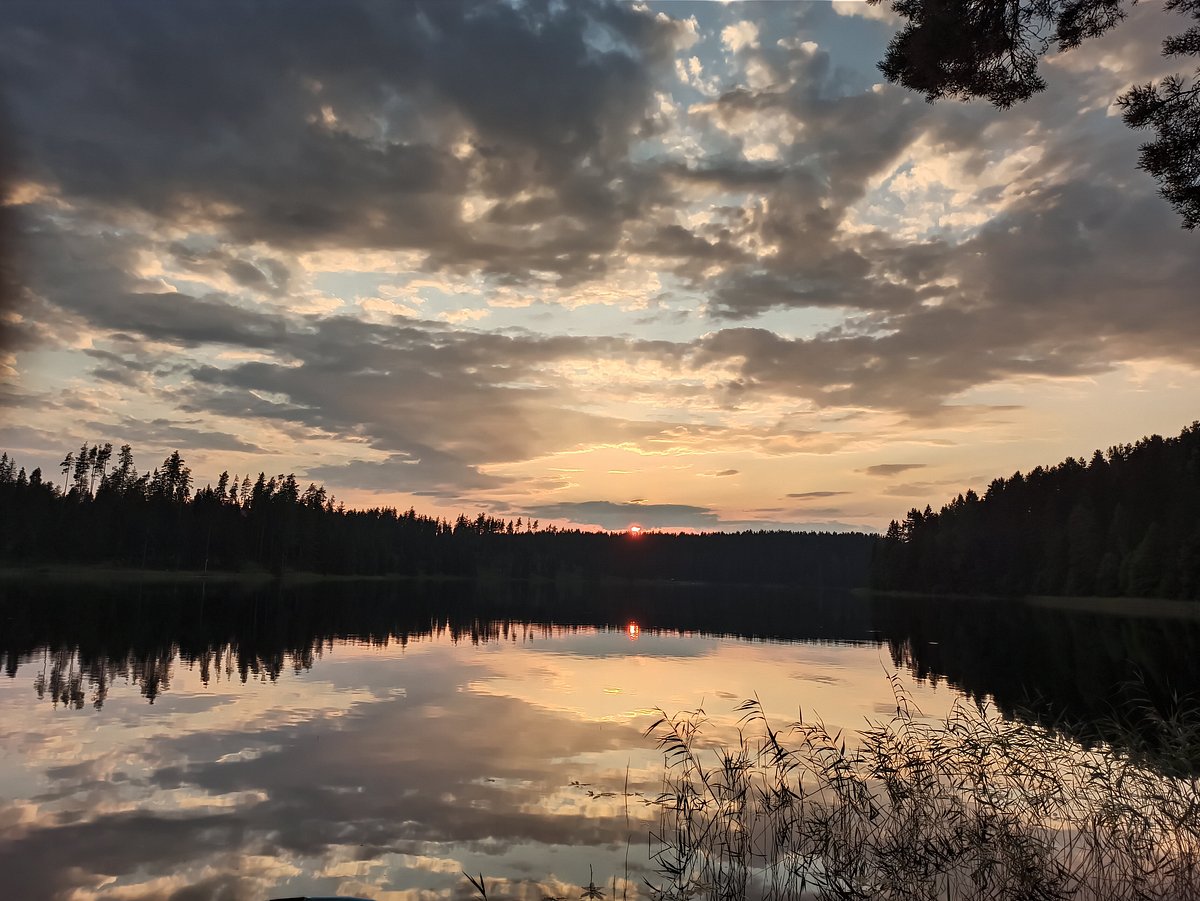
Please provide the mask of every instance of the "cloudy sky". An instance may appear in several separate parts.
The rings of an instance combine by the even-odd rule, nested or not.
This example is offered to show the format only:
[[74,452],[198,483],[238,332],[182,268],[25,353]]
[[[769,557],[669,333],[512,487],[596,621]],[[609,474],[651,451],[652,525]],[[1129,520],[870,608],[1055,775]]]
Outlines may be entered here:
[[891,518],[1007,474],[1154,433],[1174,434],[1200,414],[1200,247],[1135,166],[1140,135],[1123,127],[1110,102],[1125,86],[1172,70],[1157,54],[1160,38],[1187,23],[1147,3],[1107,37],[1045,63],[1049,91],[1006,113],[982,104],[930,104],[882,81],[875,67],[897,25],[888,10],[853,1],[748,3],[437,2],[262,3],[209,9],[192,4],[17,5],[0,21],[0,82],[13,164],[3,198],[19,233],[13,252],[22,295],[6,326],[0,444],[24,463],[49,468],[83,441],[131,442],[142,470],[179,447],[201,481],[230,472],[295,472],[356,505],[386,503],[440,513],[487,511],[586,526],[880,528]]

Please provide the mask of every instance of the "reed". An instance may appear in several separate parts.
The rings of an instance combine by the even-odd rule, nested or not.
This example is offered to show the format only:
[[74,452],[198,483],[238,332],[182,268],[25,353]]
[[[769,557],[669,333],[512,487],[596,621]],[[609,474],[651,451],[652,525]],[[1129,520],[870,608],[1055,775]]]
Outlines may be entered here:
[[896,713],[849,736],[827,728],[819,718],[775,729],[757,700],[744,702],[737,742],[727,747],[705,747],[703,710],[662,716],[647,730],[665,754],[664,789],[652,802],[659,808],[659,825],[651,833],[651,855],[658,879],[647,884],[656,901],[703,899],[902,899],[906,901],[1100,899],[1200,899],[1200,716],[1181,706],[1168,717],[1146,707],[1140,725],[1122,744],[1097,742],[1088,749],[1056,729],[1003,718],[991,707],[960,702],[942,720],[923,717],[898,679],[892,676]]

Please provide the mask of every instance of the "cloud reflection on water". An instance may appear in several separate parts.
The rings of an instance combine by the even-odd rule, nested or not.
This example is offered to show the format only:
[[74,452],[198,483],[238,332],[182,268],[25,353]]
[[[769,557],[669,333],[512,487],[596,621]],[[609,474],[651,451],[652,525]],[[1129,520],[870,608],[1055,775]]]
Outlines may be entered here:
[[[107,897],[175,897],[154,873],[186,873],[214,894],[248,898],[270,886],[273,891],[335,891],[353,869],[354,884],[380,889],[455,888],[462,868],[515,878],[580,878],[589,863],[619,873],[630,833],[641,848],[649,811],[641,799],[657,792],[661,759],[642,736],[657,698],[686,707],[706,702],[730,724],[733,703],[716,699],[716,685],[729,685],[740,698],[756,683],[782,714],[788,661],[803,659],[806,670],[852,652],[864,680],[877,681],[878,649],[739,644],[698,637],[659,638],[677,653],[651,657],[619,631],[476,647],[435,639],[382,649],[337,644],[311,672],[281,678],[277,684],[201,683],[196,669],[177,665],[171,691],[141,726],[128,722],[123,695],[115,691],[102,711],[47,711],[4,688],[12,739],[42,730],[71,745],[75,763],[25,743],[23,764],[35,817],[4,831],[0,865],[29,898],[97,891]],[[626,814],[622,792],[628,766],[632,797]],[[704,677],[695,677],[696,657],[704,659]],[[69,848],[72,867],[62,867],[63,848]],[[529,854],[546,869],[531,873]],[[856,705],[846,698],[824,709]]]
[[[331,590],[279,600],[208,597],[201,617],[179,597],[133,609],[125,597],[79,603],[5,599],[6,626],[0,644],[10,678],[0,682],[0,867],[12,896],[32,898],[252,898],[338,891],[425,901],[470,893],[461,870],[505,880],[503,893],[536,901],[584,882],[591,864],[598,880],[625,873],[626,842],[632,835],[631,880],[639,880],[649,810],[641,800],[660,788],[661,758],[642,735],[657,705],[672,711],[704,705],[716,722],[710,741],[733,728],[737,701],[755,694],[780,726],[803,709],[821,714],[831,726],[853,728],[890,712],[891,695],[883,671],[899,661],[928,680],[910,686],[924,711],[937,716],[960,694],[945,681],[1012,702],[1024,681],[1082,705],[1120,673],[1106,647],[1153,648],[1137,661],[1155,681],[1188,676],[1200,633],[1195,622],[1103,617],[1090,613],[972,605],[965,616],[961,605],[761,597],[748,605],[724,590],[707,599],[692,594],[599,603],[528,599],[523,609],[462,607],[409,594],[379,596],[356,588],[334,599]],[[74,672],[91,698],[99,673],[106,679],[102,705],[56,706],[33,688],[51,660]],[[747,635],[795,636],[791,643],[719,637],[739,624]],[[1055,657],[1086,677],[1086,686],[1056,676]],[[627,638],[631,618],[644,626],[636,643]],[[683,633],[659,632],[666,622]]]

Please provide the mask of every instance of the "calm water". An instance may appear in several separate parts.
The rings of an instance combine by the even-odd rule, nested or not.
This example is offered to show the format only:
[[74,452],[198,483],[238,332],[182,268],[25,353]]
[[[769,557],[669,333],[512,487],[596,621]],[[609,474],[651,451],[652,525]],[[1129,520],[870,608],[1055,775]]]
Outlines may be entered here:
[[644,801],[661,787],[662,758],[643,734],[659,713],[704,707],[715,739],[735,727],[737,703],[755,694],[781,725],[800,714],[850,729],[891,714],[895,706],[886,674],[899,670],[923,711],[938,716],[964,695],[1084,733],[1121,709],[1121,698],[1161,698],[1200,687],[1200,622],[1191,608],[1167,608],[1158,617],[972,602],[870,600],[831,595],[668,589],[506,595],[460,586],[338,586],[287,591],[0,587],[0,722],[0,865],[6,895],[27,898],[265,898],[308,893],[420,899],[469,896],[462,871],[485,874],[493,891],[535,899],[578,894],[592,876],[610,898],[649,877],[646,830],[656,817]]

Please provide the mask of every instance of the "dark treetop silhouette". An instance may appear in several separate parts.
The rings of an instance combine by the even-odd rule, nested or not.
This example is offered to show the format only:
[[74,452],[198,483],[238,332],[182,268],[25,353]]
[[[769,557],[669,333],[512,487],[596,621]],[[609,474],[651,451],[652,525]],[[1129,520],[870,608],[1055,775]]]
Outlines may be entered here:
[[[1038,72],[1039,59],[1053,47],[1065,52],[1111,29],[1126,16],[1123,0],[892,0],[889,6],[907,22],[893,39],[879,68],[889,80],[924,94],[929,101],[950,97],[964,100],[983,98],[1004,109],[1044,89],[1045,83]],[[1158,181],[1161,193],[1181,216],[1183,228],[1193,229],[1200,224],[1200,67],[1192,78],[1172,74],[1160,82],[1136,85],[1116,99],[1130,127],[1154,129],[1158,136],[1141,147],[1139,166]],[[1165,8],[1192,18],[1197,24],[1163,42],[1162,53],[1168,57],[1200,57],[1200,0],[1167,0]]]
[[1200,424],[1193,424],[1176,438],[1151,437],[1101,453],[993,481],[982,498],[969,490],[937,511],[913,508],[901,523],[893,520],[885,536],[773,531],[695,534],[647,532],[635,539],[625,534],[586,532],[480,514],[451,521],[392,508],[347,509],[315,483],[302,490],[294,475],[221,476],[216,484],[193,492],[191,472],[177,450],[152,472],[137,474],[128,444],[114,455],[111,444],[87,446],[63,458],[61,488],[0,454],[0,561],[20,567],[83,564],[151,569],[298,572],[345,575],[459,576],[525,580],[644,579],[844,587],[871,584],[878,588],[933,592],[1200,598]]
[[62,459],[62,487],[46,479],[39,468],[28,475],[4,454],[0,456],[0,560],[15,565],[96,564],[147,569],[306,572],[346,575],[439,575],[521,579],[623,578],[848,586],[865,585],[874,536],[860,533],[836,534],[775,531],[693,534],[643,533],[635,540],[624,534],[585,532],[480,514],[451,521],[387,507],[349,510],[316,483],[302,489],[294,474],[250,477],[222,473],[216,485],[193,491],[191,471],[177,450],[152,472],[137,474],[130,445],[121,446],[114,460],[112,444],[86,445]]
[[903,522],[892,522],[873,559],[873,585],[884,588],[943,592],[1200,598],[1200,423],[1194,423],[1175,438],[1150,437],[1093,454],[1090,460],[1070,458],[1055,466],[992,481],[982,499],[970,490],[936,511],[911,509]]

